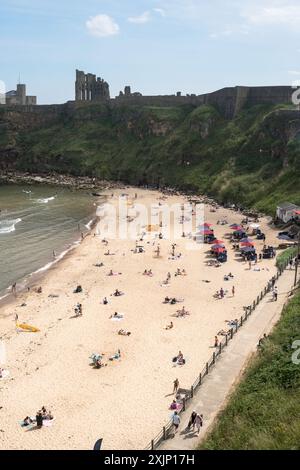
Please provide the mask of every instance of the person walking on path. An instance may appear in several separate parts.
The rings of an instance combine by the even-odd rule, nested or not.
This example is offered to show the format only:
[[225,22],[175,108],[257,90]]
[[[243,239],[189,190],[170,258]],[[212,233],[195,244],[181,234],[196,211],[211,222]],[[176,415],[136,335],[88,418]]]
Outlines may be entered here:
[[197,414],[195,420],[195,424],[197,429],[198,435],[199,435],[201,427],[203,426],[203,415]]
[[194,410],[191,415],[189,420],[187,428],[190,429],[192,427],[193,432],[195,428],[195,421],[197,414],[195,410]]
[[276,301],[277,301],[278,295],[278,290],[277,286],[275,286],[273,292],[273,300]]
[[178,378],[176,378],[173,383],[173,392],[174,394],[177,393],[177,392],[179,388],[179,382]]
[[175,411],[172,418],[172,422],[175,429],[174,434],[176,434],[178,430],[179,425],[181,420],[180,421],[180,416],[179,416],[177,411]]

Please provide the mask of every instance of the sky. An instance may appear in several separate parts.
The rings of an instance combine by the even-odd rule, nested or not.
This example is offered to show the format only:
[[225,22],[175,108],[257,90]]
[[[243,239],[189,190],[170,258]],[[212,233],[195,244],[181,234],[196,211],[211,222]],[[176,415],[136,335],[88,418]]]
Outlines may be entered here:
[[0,81],[4,82],[7,91],[15,88],[20,76],[22,82],[27,84],[27,93],[38,96],[38,104],[62,103],[74,99],[75,68],[96,74],[109,82],[112,98],[127,85],[145,95],[172,94],[177,92],[202,94],[229,86],[293,85],[300,81],[300,0],[58,0],[0,0],[0,46],[1,50]]

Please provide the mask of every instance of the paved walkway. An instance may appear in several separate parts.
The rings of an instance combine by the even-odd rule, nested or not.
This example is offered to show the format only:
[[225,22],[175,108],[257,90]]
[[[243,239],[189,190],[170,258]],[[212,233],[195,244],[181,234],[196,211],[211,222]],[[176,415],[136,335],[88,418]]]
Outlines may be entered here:
[[[244,325],[234,337],[222,354],[218,360],[214,368],[205,378],[202,385],[195,394],[193,399],[189,401],[186,411],[181,416],[181,423],[175,437],[163,442],[159,449],[164,450],[193,450],[201,441],[207,432],[211,427],[216,416],[225,404],[228,397],[232,390],[234,385],[238,380],[250,357],[257,349],[258,342],[264,333],[268,334],[280,317],[282,309],[287,299],[294,282],[294,271],[287,270],[279,279],[277,283],[279,293],[277,302],[272,302],[272,295],[268,294],[260,303]],[[187,432],[185,431],[190,414],[194,410],[204,415],[204,424],[200,432],[200,437],[194,432]]]

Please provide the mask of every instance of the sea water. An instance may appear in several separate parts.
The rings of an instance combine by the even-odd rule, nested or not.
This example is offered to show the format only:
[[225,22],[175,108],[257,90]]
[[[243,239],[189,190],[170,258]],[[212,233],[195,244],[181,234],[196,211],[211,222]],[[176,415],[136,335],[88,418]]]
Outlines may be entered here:
[[89,227],[89,223],[96,213],[96,199],[84,191],[74,191],[64,188],[54,187],[47,185],[28,186],[10,185],[0,185],[0,298],[8,292],[7,290],[14,282],[23,280],[31,273],[49,266],[54,259],[53,252],[58,256],[67,250],[81,236],[81,232],[86,232]]

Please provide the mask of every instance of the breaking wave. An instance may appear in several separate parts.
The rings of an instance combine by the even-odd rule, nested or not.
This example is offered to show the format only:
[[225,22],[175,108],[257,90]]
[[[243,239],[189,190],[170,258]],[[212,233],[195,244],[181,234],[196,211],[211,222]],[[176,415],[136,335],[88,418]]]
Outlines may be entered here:
[[23,220],[19,218],[18,219],[12,220],[6,220],[0,221],[0,234],[5,234],[10,233],[15,231],[15,225]]

